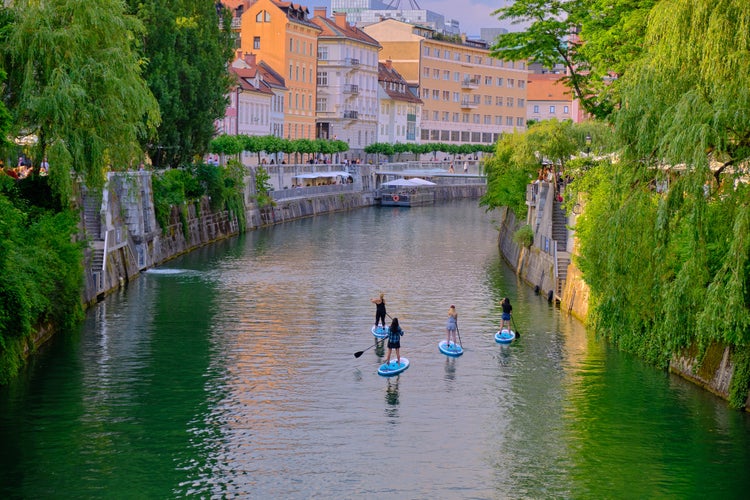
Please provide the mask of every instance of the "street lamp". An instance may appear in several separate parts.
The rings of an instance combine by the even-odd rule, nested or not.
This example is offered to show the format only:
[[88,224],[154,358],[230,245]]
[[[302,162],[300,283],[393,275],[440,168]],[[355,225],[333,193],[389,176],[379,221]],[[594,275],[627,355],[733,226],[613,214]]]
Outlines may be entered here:
[[590,148],[592,140],[590,133],[587,133],[586,138],[585,136],[586,148],[586,153],[589,154],[590,152]]

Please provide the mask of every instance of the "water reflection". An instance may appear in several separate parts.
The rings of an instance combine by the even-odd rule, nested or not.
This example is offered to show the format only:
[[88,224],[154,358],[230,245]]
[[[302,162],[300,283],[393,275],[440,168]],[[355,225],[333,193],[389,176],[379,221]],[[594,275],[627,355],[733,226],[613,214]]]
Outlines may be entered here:
[[[483,210],[469,202],[393,211],[372,209],[296,221],[202,249],[169,263],[172,270],[146,274],[121,293],[111,295],[91,313],[81,332],[68,338],[28,376],[0,394],[0,498],[48,498],[63,490],[70,498],[126,498],[133,495],[133,478],[138,478],[139,496],[146,498],[377,498],[396,495],[407,498],[744,498],[750,489],[750,425],[746,414],[729,411],[723,401],[607,347],[519,281],[499,257],[493,224]],[[387,291],[390,308],[409,326],[405,355],[413,364],[405,373],[384,379],[376,374],[388,347],[370,335],[372,289]],[[462,314],[460,336],[470,347],[461,358],[444,357],[435,345],[442,337],[446,289]],[[495,342],[499,300],[510,296],[523,338],[506,347]],[[453,439],[445,439],[447,421],[462,432]],[[396,455],[406,467],[392,467]],[[366,347],[367,355],[351,356]]]

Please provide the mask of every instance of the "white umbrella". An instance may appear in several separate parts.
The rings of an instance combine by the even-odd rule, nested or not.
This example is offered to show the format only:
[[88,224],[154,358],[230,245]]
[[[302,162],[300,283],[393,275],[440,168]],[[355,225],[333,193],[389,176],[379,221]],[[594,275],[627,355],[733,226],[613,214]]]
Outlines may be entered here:
[[436,183],[429,181],[425,179],[415,177],[408,180],[413,185],[422,185],[426,186],[431,185],[436,185]]
[[389,181],[388,181],[381,184],[381,186],[414,186],[416,185],[408,180],[401,178],[393,180]]

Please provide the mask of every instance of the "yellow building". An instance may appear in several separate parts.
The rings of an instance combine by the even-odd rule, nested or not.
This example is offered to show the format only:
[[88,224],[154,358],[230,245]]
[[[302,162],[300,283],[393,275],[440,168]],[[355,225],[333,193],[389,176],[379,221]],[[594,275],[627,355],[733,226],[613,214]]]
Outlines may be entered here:
[[461,37],[442,35],[431,29],[413,25],[393,19],[388,19],[363,27],[364,31],[378,41],[383,48],[380,52],[380,61],[391,60],[393,65],[423,101],[421,127],[421,142],[439,142],[457,144],[471,143],[486,144],[494,143],[502,133],[526,129],[526,83],[529,72],[524,62],[503,61],[492,58],[486,42],[467,40]]
[[247,7],[241,16],[240,45],[242,52],[254,54],[258,60],[266,63],[275,71],[285,78],[285,83],[288,90],[284,110],[284,137],[291,139],[315,139],[316,76],[317,70],[317,39],[320,29],[309,20],[309,11],[307,7],[292,3],[273,0],[258,0]]

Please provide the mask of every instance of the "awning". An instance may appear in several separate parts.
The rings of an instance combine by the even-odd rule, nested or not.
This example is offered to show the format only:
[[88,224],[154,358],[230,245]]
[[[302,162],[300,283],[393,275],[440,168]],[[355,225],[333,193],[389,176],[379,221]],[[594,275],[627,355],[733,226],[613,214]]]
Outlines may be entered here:
[[334,171],[330,172],[317,172],[300,174],[293,176],[293,178],[302,179],[332,178],[340,176],[343,177],[351,177],[351,174],[345,171]]

